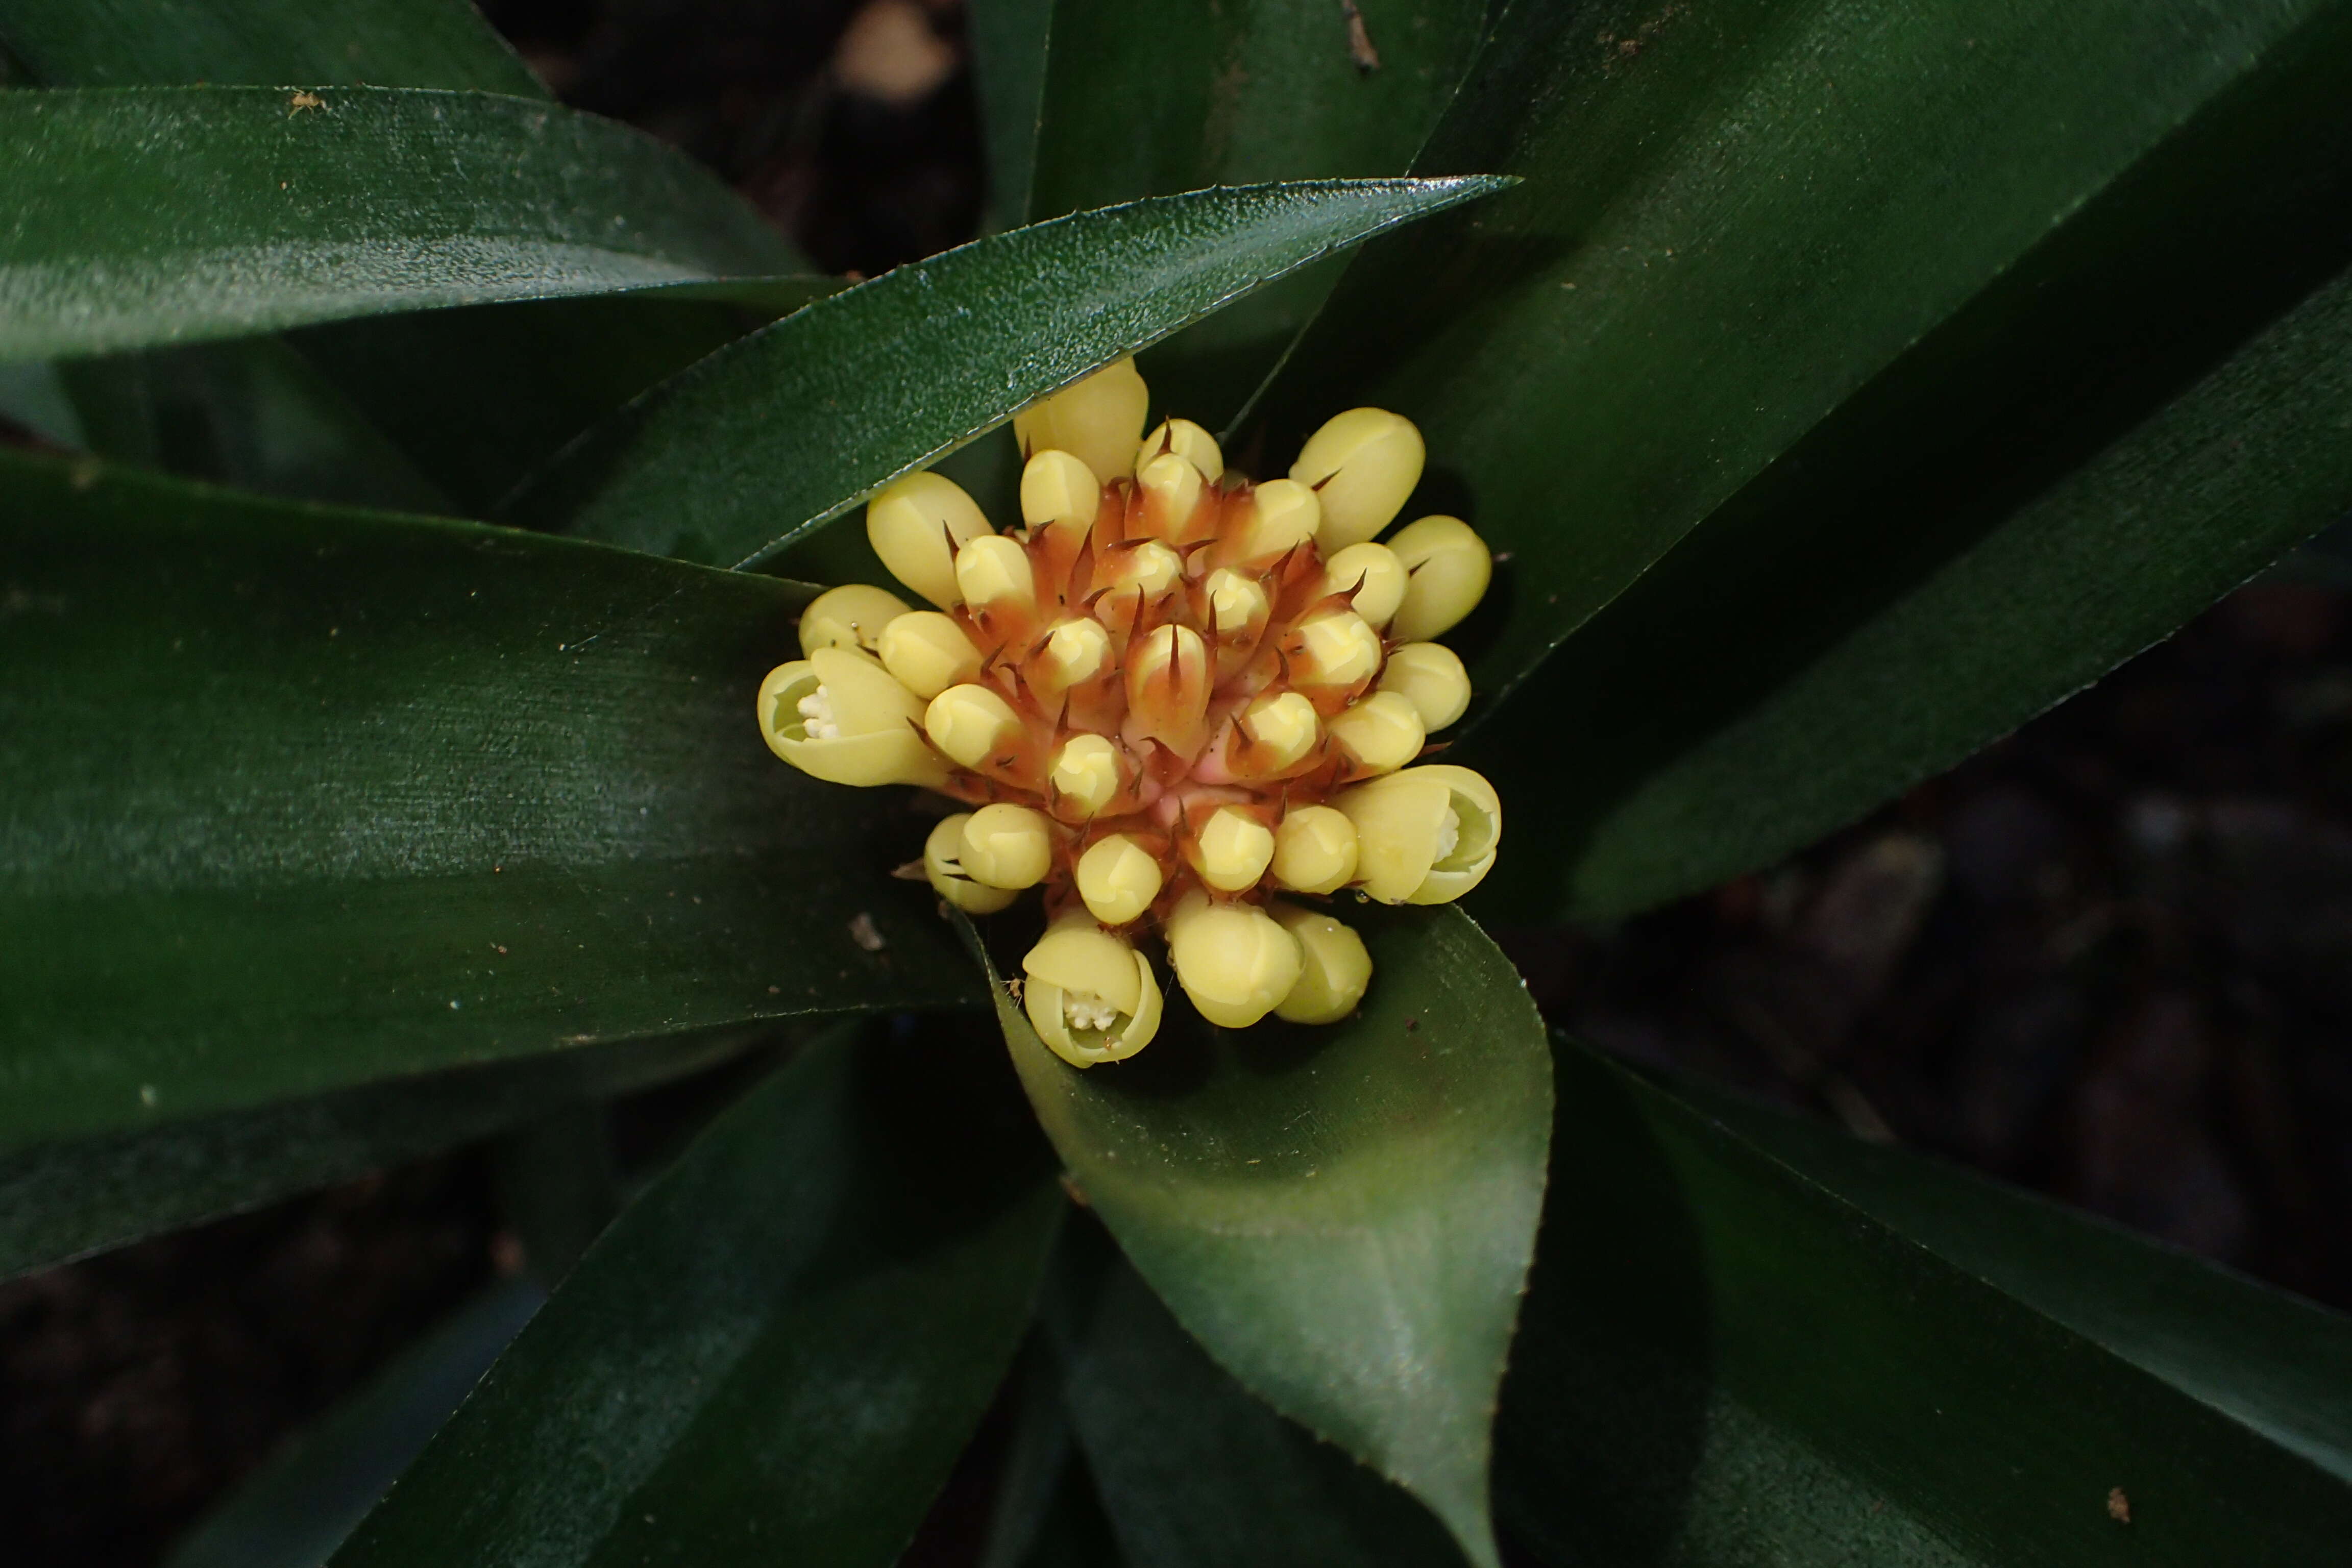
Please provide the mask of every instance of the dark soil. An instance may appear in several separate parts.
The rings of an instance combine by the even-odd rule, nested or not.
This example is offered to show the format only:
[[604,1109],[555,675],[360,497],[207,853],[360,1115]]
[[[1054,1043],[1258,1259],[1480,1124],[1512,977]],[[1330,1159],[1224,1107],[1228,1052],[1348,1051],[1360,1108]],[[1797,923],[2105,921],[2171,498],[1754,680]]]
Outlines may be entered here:
[[[1551,1018],[1628,1057],[1714,1075],[1842,1120],[1858,1131],[1941,1152],[2343,1307],[2352,1298],[2352,645],[2342,593],[2274,584],[2244,590],[2170,641],[1989,752],[1790,863],[1597,937],[1564,931],[1506,933]],[[211,1499],[488,1277],[499,1236],[481,1161],[440,1161],[0,1287],[0,1510],[12,1564],[148,1564]],[[634,121],[687,148],[743,189],[824,268],[870,274],[969,237],[980,219],[981,148],[955,0],[493,0],[485,8],[570,102]],[[934,1537],[982,1505],[978,1459],[952,1485]]]

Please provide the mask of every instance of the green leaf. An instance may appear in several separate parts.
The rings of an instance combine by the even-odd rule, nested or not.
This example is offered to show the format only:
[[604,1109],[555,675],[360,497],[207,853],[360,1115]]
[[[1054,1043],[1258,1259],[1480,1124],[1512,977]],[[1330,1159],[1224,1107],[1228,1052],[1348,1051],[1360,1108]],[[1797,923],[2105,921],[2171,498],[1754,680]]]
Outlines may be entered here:
[[494,1286],[398,1356],[362,1389],[292,1440],[186,1534],[165,1561],[163,1568],[314,1568],[326,1562],[457,1408],[489,1366],[546,1300],[546,1290],[527,1279],[513,1279]]
[[[1407,171],[1469,65],[1485,26],[1486,0],[1361,0],[1351,9],[1330,0],[1234,0],[1174,15],[1152,0],[1063,0],[1052,9],[1049,49],[1038,37],[1031,68],[1044,71],[1034,126],[1034,181],[1027,216],[1040,217],[1218,184],[1400,174]],[[1163,344],[1141,361],[1158,407],[1219,427],[1235,414],[1339,278],[1341,260],[1303,271]],[[984,99],[992,57],[981,54]]]
[[[2231,187],[2203,242],[2094,258],[2038,287],[2021,330],[1991,343],[1967,320],[1915,351],[1909,370],[1882,382],[1852,415],[1832,420],[1580,632],[1461,749],[1460,760],[1489,772],[1507,799],[1544,798],[1549,852],[1516,857],[1481,895],[1530,914],[1621,915],[1773,860],[1964,756],[2141,650],[2352,505],[2352,281],[2343,237],[2312,234],[2313,160],[2337,157],[2329,206],[2352,203],[2352,148],[2308,139],[2269,158],[2262,181],[2200,142],[2209,178]],[[2160,329],[2141,319],[2143,289],[2171,302]],[[2264,276],[2249,276],[2248,253],[2271,258]],[[2147,199],[2177,197],[2179,182],[2163,181]],[[2285,103],[2317,102],[2271,84]]]
[[1213,191],[1146,201],[991,237],[849,289],[720,352],[586,435],[509,510],[517,519],[566,526],[588,537],[715,564],[747,566],[766,559],[899,475],[929,465],[1035,399],[1323,254],[1495,189],[1493,181],[1334,183]]
[[1553,1194],[1497,1431],[1496,1509],[1506,1527],[1544,1563],[1843,1562],[1933,1564],[2304,1564],[2329,1560],[2352,1528],[2352,1487],[2305,1458],[2075,1331],[2064,1321],[1874,1218],[1675,1096],[1579,1047],[1562,1047]]
[[1740,1137],[1898,1233],[2342,1479],[2352,1484],[2352,1319],[2019,1189],[2000,1185],[1916,1152],[1873,1146],[1818,1122],[1753,1103],[1704,1083],[1663,1086]]
[[872,1036],[820,1044],[729,1111],[608,1230],[335,1562],[341,1568],[454,1563],[570,1563],[761,1562],[888,1564],[902,1549],[1013,1357],[1063,1205],[1024,1112],[986,1056],[955,1035],[901,1042]]
[[107,87],[165,85],[202,81],[221,85],[373,85],[484,90],[543,98],[545,89],[466,0],[337,0],[330,6],[301,0],[0,0],[0,37],[39,81],[53,85]]
[[1019,227],[1028,222],[1048,52],[1051,48],[1055,0],[971,0],[966,8],[967,34],[972,55],[974,81],[986,133],[990,185],[988,206],[992,226],[999,228]]
[[26,1272],[217,1215],[246,1210],[480,1139],[582,1100],[619,1094],[699,1068],[743,1047],[741,1032],[721,1031],[709,1036],[596,1047],[488,1067],[449,1071],[130,1132],[38,1145],[0,1155],[0,1279]]
[[751,210],[680,153],[635,131],[538,101],[481,94],[363,88],[331,89],[313,109],[276,88],[164,88],[0,93],[0,144],[11,164],[9,223],[0,228],[0,359],[56,357],[230,336],[366,314],[793,269],[793,257]]
[[299,330],[289,339],[330,382],[471,515],[487,515],[520,480],[577,435],[652,386],[739,337],[846,286],[831,277],[784,277],[716,283],[655,286],[575,299],[534,300],[355,320]]
[[[974,987],[925,895],[884,875],[919,847],[924,826],[901,792],[845,790],[807,779],[768,754],[751,712],[759,679],[797,648],[791,620],[809,589],[509,531],[275,503],[77,464],[0,457],[0,1142],[131,1126],[324,1091],[360,1081],[581,1045],[805,1013],[961,1003]],[[885,947],[868,952],[849,927],[863,913]]]
[[[2162,335],[2174,310],[2208,309],[2139,278],[2171,246],[2229,250],[2237,237],[2205,195],[2241,185],[2250,200],[2291,200],[2265,153],[2339,142],[2331,115],[2315,131],[2311,103],[2341,101],[2352,68],[2344,5],[2332,0],[2218,6],[2202,0],[2099,0],[2062,7],[2020,0],[1743,0],[1710,6],[1608,4],[1510,6],[1417,169],[1481,168],[1527,176],[1503,198],[1367,253],[1301,346],[1269,407],[1274,451],[1346,403],[1391,405],[1423,425],[1433,461],[1419,509],[1460,511],[1511,558],[1484,619],[1465,630],[1475,682],[1492,700],[1658,558],[1848,405],[1875,398],[1874,381],[1945,324],[2011,367],[2037,363],[2032,309],[2044,284],[2077,282],[2086,256],[2111,310]],[[1975,383],[1979,419],[2021,403],[2013,369]],[[2279,260],[2256,245],[2238,248],[2242,271],[2260,279]],[[2064,407],[2062,377],[2033,391]],[[1900,512],[1881,515],[1890,537],[1910,525]]]
[[1000,984],[997,1013],[1031,1103],[1087,1199],[1185,1328],[1255,1394],[1406,1488],[1439,1516],[1475,1563],[1495,1563],[1486,1507],[1487,1429],[1543,1192],[1551,1082],[1540,1023],[1510,964],[1468,918],[1451,909],[1384,910],[1370,905],[1346,911],[1366,939],[1377,969],[1363,1007],[1341,1025],[1305,1029],[1269,1021],[1243,1033],[1207,1028],[1174,990],[1159,1039],[1132,1061],[1080,1073],[1049,1054]]
[[1335,1447],[1321,1443],[1254,1397],[1209,1357],[1098,1232],[1072,1227],[1049,1290],[1046,1311],[1067,1405],[1128,1561],[1141,1568],[1317,1566],[1320,1568],[1459,1568],[1464,1559],[1431,1515]]

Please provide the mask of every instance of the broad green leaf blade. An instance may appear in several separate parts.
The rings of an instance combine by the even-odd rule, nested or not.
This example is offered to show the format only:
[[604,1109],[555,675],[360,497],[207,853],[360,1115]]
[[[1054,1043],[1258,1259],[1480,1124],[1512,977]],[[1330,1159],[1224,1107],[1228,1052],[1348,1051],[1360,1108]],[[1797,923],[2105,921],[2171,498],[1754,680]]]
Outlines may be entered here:
[[[1235,0],[1173,14],[1154,0],[1062,0],[1052,8],[1051,47],[1035,57],[1045,71],[1034,129],[1035,173],[1029,216],[1041,217],[1209,186],[1282,180],[1391,176],[1406,173],[1469,65],[1484,28],[1487,0]],[[1332,287],[1344,262],[1336,259],[1287,279],[1155,349],[1141,361],[1158,407],[1219,428],[1233,417]]]
[[742,1048],[746,1037],[731,1030],[709,1037],[603,1046],[482,1068],[455,1070],[135,1131],[35,1146],[0,1155],[0,1279],[51,1265],[207,1218],[247,1209],[487,1137],[580,1100],[617,1094],[697,1069]]
[[299,330],[289,340],[341,394],[457,500],[467,515],[487,516],[514,487],[573,437],[641,393],[737,338],[846,286],[838,279],[794,276],[708,284],[654,286],[575,299],[533,300],[355,320]]
[[[803,777],[767,753],[751,711],[759,679],[797,648],[791,621],[808,589],[502,530],[276,503],[104,469],[0,456],[0,1143],[153,1123],[403,1075],[581,1045],[807,1013],[960,1003],[977,990],[929,904],[886,872],[919,845],[924,824],[898,791],[846,791]],[[864,913],[885,946],[871,952],[849,930]]]
[[[1269,405],[1269,448],[1281,455],[1340,400],[1392,406],[1423,425],[1433,469],[1416,510],[1460,511],[1511,558],[1486,616],[1465,632],[1475,681],[1492,700],[1648,566],[1935,330],[2004,286],[1970,328],[1980,346],[2030,364],[2032,339],[2004,340],[2038,292],[2088,252],[2107,258],[2106,279],[2150,330],[2161,330],[2179,296],[2137,289],[2135,268],[2175,245],[2212,246],[2227,223],[2162,189],[2136,191],[2145,162],[2212,114],[2229,123],[2166,180],[2280,190],[2260,153],[2311,132],[2309,91],[2274,92],[2287,75],[2329,79],[2340,102],[2352,70],[2341,0],[2217,6],[2205,1],[1761,0],[1673,8],[1616,0],[1585,6],[1512,5],[1416,169],[1478,168],[1524,174],[1527,183],[1489,205],[1368,253],[1304,341]],[[2015,406],[2015,379],[1996,377],[1984,407]]]
[[366,314],[793,270],[791,253],[748,207],[680,153],[632,129],[538,101],[483,94],[363,88],[330,89],[310,108],[278,88],[165,88],[0,93],[0,144],[10,165],[9,212],[0,229],[0,359],[41,359],[238,335]]
[[1028,223],[1047,63],[1052,43],[1055,0],[971,0],[966,8],[967,34],[972,55],[975,86],[986,133],[990,187],[988,205],[993,226],[1011,229]]
[[1000,984],[997,1013],[1031,1103],[1086,1198],[1184,1327],[1255,1394],[1409,1489],[1444,1522],[1475,1563],[1495,1563],[1486,1510],[1487,1430],[1544,1189],[1551,1069],[1538,1018],[1509,963],[1468,918],[1451,909],[1391,910],[1349,907],[1378,967],[1363,1007],[1341,1025],[1305,1029],[1269,1021],[1243,1033],[1208,1029],[1175,993],[1159,1039],[1132,1061],[1081,1073],[1049,1054]]
[[466,0],[0,0],[0,38],[41,83],[100,87],[156,86],[203,81],[219,85],[373,85],[484,90],[543,98],[545,89]]
[[1543,1563],[1854,1562],[1947,1565],[2304,1564],[2329,1560],[2352,1527],[2352,1487],[1850,1205],[1684,1102],[1580,1047],[1563,1047],[1553,1194],[1497,1432],[1496,1508],[1504,1525]]
[[1319,256],[1496,189],[1493,181],[1469,177],[1442,181],[1328,182],[1205,192],[1145,201],[991,237],[847,289],[717,353],[583,437],[509,510],[518,520],[563,525],[586,537],[714,564],[749,565],[766,559],[901,474],[924,467],[1044,395]]
[[874,1034],[820,1044],[731,1109],[610,1228],[335,1562],[341,1568],[488,1562],[539,1568],[574,1563],[766,1562],[885,1565],[902,1550],[1018,1347],[1063,1205],[1025,1115],[992,1063],[963,1037],[897,1041]]
[[1664,1086],[1738,1135],[1911,1240],[2352,1484],[2352,1319],[2023,1191],[2008,1187],[1912,1152],[1872,1146],[1820,1123],[1750,1102],[1706,1084]]
[[495,1285],[401,1354],[362,1390],[332,1410],[247,1479],[183,1538],[164,1562],[163,1568],[316,1568],[326,1562],[455,1411],[494,1361],[546,1300],[546,1291],[520,1278]]
[[[2342,238],[2313,240],[2305,180],[2286,206],[2234,210],[2205,244],[2116,264],[2176,304],[2160,331],[2108,304],[2116,271],[2085,267],[2070,288],[2042,288],[2022,342],[2045,346],[2072,331],[2080,348],[2068,360],[2008,383],[2009,400],[1990,420],[1954,408],[2000,386],[1976,332],[1928,344],[1917,373],[1873,391],[1870,413],[1832,422],[1799,447],[1783,475],[1739,498],[1573,638],[1462,748],[1462,760],[1490,772],[1507,798],[1545,798],[1552,852],[1515,858],[1486,895],[1529,912],[1616,916],[1771,861],[1986,743],[2162,637],[2352,504],[2352,269],[2324,281],[2246,340],[2244,319],[2305,288]],[[2277,263],[2258,288],[2241,265],[2244,247]],[[2347,148],[2330,204],[2352,201]],[[2198,374],[2216,342],[2238,345],[2217,368]]]
[[1049,1288],[1046,1311],[1068,1408],[1127,1559],[1139,1568],[1188,1568],[1200,1563],[1266,1568],[1461,1568],[1462,1556],[1431,1515],[1335,1447],[1320,1443],[1250,1394],[1183,1331],[1144,1281],[1097,1233],[1072,1229]]

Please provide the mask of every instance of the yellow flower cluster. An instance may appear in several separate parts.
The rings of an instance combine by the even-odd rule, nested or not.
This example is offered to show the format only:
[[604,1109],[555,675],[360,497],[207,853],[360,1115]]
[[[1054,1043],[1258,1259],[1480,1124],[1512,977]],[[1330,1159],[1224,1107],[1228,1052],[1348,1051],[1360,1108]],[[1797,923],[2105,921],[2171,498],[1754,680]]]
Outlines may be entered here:
[[1309,438],[1287,477],[1256,484],[1228,469],[1211,434],[1180,418],[1144,433],[1149,395],[1131,361],[1121,361],[1020,414],[1022,531],[1000,535],[960,486],[928,471],[892,483],[867,506],[867,534],[885,566],[929,609],[868,584],[835,588],[808,606],[799,627],[803,658],[771,671],[758,696],[761,731],[779,757],[815,777],[846,784],[916,784],[969,805],[931,831],[922,863],[940,896],[974,914],[1003,909],[1026,889],[1043,888],[1051,928],[1024,961],[1026,1009],[1048,1047],[1077,1067],[1129,1057],[1152,1038],[1163,1010],[1159,979],[1131,937],[1154,926],[1165,934],[1176,981],[1213,1024],[1244,1028],[1270,1013],[1298,1023],[1331,1023],[1351,1012],[1368,986],[1372,964],[1355,931],[1297,895],[1319,900],[1348,887],[1385,903],[1447,902],[1475,886],[1492,866],[1502,826],[1499,801],[1483,776],[1459,766],[1412,763],[1471,700],[1462,661],[1435,640],[1475,607],[1492,575],[1488,549],[1460,519],[1425,516],[1375,543],[1419,483],[1424,457],[1421,433],[1399,415],[1365,407],[1338,415]]

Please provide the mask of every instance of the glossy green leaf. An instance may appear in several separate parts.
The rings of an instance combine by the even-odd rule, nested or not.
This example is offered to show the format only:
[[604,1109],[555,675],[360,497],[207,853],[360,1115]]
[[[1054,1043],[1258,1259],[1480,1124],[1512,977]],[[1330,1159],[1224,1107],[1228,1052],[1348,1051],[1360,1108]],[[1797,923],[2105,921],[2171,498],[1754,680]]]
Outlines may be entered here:
[[751,209],[682,154],[630,128],[537,101],[482,94],[364,88],[331,89],[310,108],[278,88],[158,88],[0,93],[0,143],[10,166],[7,216],[0,226],[0,359],[47,358],[231,336],[373,313],[793,270],[792,254]]
[[[1030,61],[1044,76],[1034,93],[1034,182],[1026,216],[1036,218],[1215,184],[1401,174],[1407,170],[1468,67],[1484,28],[1486,0],[1237,0],[1173,15],[1152,0],[1062,0],[1051,8],[1050,39],[1036,32]],[[1332,287],[1344,263],[1338,259],[1295,275],[1160,346],[1141,361],[1158,407],[1219,427],[1233,417]],[[985,100],[993,56],[979,56]],[[992,148],[999,163],[1014,153]]]
[[164,1561],[163,1568],[316,1568],[326,1562],[455,1411],[490,1365],[547,1299],[543,1288],[519,1278],[496,1284],[403,1352],[360,1391],[291,1440],[190,1531]]
[[[759,679],[797,648],[791,621],[807,589],[497,529],[285,505],[78,464],[0,457],[0,1142],[138,1125],[323,1091],[355,1082],[581,1045],[796,1014],[961,1002],[977,989],[923,894],[883,874],[919,845],[924,825],[901,793],[824,786],[769,755],[751,712]],[[863,913],[886,946],[868,952],[849,927]]]
[[44,84],[118,87],[205,82],[220,85],[373,85],[483,90],[541,97],[546,91],[467,0],[0,0],[0,39]]
[[1242,1033],[1207,1028],[1171,986],[1170,1015],[1151,1047],[1127,1063],[1079,1072],[1049,1054],[1001,986],[997,1011],[1024,1089],[1072,1176],[1145,1278],[1212,1354],[1261,1398],[1404,1486],[1443,1520],[1475,1563],[1494,1563],[1486,1510],[1487,1428],[1543,1193],[1551,1079],[1539,1022],[1516,972],[1469,919],[1450,909],[1393,910],[1349,908],[1377,969],[1363,1007],[1340,1025],[1304,1029],[1270,1020]]
[[1127,1560],[1138,1568],[1188,1568],[1209,1563],[1226,1568],[1461,1568],[1462,1555],[1430,1514],[1335,1447],[1319,1442],[1249,1394],[1194,1342],[1099,1232],[1071,1227],[1045,1308],[1067,1406]]
[[1696,1564],[1836,1562],[1940,1565],[2305,1564],[2328,1560],[2352,1528],[2352,1490],[2343,1479],[2073,1330],[2066,1322],[1874,1218],[1674,1095],[1577,1047],[1563,1047],[1552,1196],[1497,1432],[1496,1509],[1537,1562]]
[[737,338],[846,286],[839,279],[795,276],[716,283],[655,286],[575,299],[522,301],[350,321],[299,330],[289,339],[331,384],[471,515],[487,515],[516,485],[570,440],[643,392]]
[[460,1069],[123,1133],[36,1145],[0,1155],[0,1279],[50,1265],[202,1220],[247,1209],[483,1138],[585,1098],[616,1095],[707,1066],[743,1047],[743,1035],[723,1030],[713,1036],[604,1046],[475,1068]]
[[[1528,912],[1612,916],[1697,889],[1782,856],[1995,738],[2165,635],[2352,504],[2352,231],[2312,217],[2352,205],[2352,138],[2297,132],[2294,147],[2269,149],[2258,180],[2208,138],[2195,149],[2212,196],[2204,241],[2080,258],[2038,286],[2017,330],[1992,336],[1972,317],[1932,339],[1848,416],[1831,421],[1580,632],[1464,746],[1460,759],[1489,772],[1507,799],[1542,792],[1553,851],[1515,858],[1482,894]],[[2308,81],[2270,86],[2287,104],[2330,101]],[[2174,201],[2182,186],[2169,178],[2143,187],[2146,201]],[[2144,292],[2168,301],[2160,328],[2143,319]]]
[[988,205],[992,227],[1019,227],[1030,219],[1030,193],[1034,178],[1047,60],[1052,43],[1055,0],[971,0],[966,8],[966,31],[972,56],[975,86],[986,133],[990,185]]
[[2162,1246],[2027,1192],[1997,1184],[1916,1152],[1866,1144],[1831,1127],[1696,1083],[1663,1086],[1740,1137],[1911,1240],[2343,1479],[2352,1483],[2352,1317],[2266,1287],[2200,1258]]
[[572,1563],[772,1562],[884,1565],[895,1560],[992,1396],[1022,1337],[1063,1204],[1024,1110],[991,1059],[959,1035],[900,1042],[872,1035],[819,1044],[726,1113],[609,1229],[335,1562],[341,1568],[490,1562],[542,1568]]
[[588,537],[715,564],[748,565],[765,559],[901,474],[929,464],[1035,399],[1339,247],[1492,191],[1494,183],[1475,177],[1436,182],[1334,182],[1205,192],[1133,204],[988,237],[849,289],[712,356],[581,438],[509,511],[520,521],[563,524]]
[[[2352,67],[2341,0],[2236,5],[2200,0],[1744,0],[1707,6],[1608,4],[1510,6],[1417,169],[1482,168],[1527,176],[1503,198],[1367,253],[1301,346],[1270,406],[1270,448],[1283,453],[1339,399],[1392,406],[1423,425],[1433,456],[1420,509],[1461,511],[1511,559],[1485,617],[1464,632],[1476,681],[1492,700],[1691,530],[1775,466],[1834,413],[1879,395],[1873,382],[1947,322],[2013,366],[2035,363],[2034,303],[2091,255],[2110,310],[2161,334],[2182,299],[2137,275],[2173,247],[2227,247],[2228,213],[2200,200],[2216,186],[2282,195],[2264,151],[2337,136],[2314,128],[2312,102],[2341,101]],[[1977,381],[1979,419],[2020,404],[2014,372]],[[2257,246],[2241,256],[2255,275],[2273,262]],[[2036,387],[2063,408],[2066,387]]]

